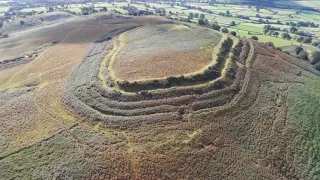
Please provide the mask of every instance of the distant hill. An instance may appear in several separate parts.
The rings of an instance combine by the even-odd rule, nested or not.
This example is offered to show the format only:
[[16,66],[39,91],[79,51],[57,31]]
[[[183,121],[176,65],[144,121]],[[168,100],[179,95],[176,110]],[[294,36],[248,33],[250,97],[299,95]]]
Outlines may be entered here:
[[28,28],[36,26],[40,26],[52,24],[60,22],[69,18],[73,17],[74,15],[64,12],[51,12],[49,13],[41,14],[30,17],[28,17],[22,20],[17,20],[7,23],[4,24],[3,30],[9,32],[9,33],[12,32],[17,31]]

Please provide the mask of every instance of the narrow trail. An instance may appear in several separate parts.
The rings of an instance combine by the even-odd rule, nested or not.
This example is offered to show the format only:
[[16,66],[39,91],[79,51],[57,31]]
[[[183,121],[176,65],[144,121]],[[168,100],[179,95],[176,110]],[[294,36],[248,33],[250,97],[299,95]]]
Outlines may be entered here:
[[126,132],[122,131],[122,133],[126,139],[127,143],[126,141],[128,147],[128,151],[130,162],[131,163],[133,179],[137,180],[141,179],[139,163],[139,156],[137,152],[136,153],[136,149],[133,145],[133,137],[128,135]]

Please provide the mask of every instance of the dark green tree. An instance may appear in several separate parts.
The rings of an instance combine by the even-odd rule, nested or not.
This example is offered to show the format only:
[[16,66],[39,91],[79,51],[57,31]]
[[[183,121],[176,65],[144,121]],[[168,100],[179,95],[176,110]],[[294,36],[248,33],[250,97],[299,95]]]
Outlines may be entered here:
[[298,47],[295,47],[295,52],[297,56],[303,49],[301,46],[296,46]]
[[311,43],[312,42],[312,38],[310,37],[304,37],[303,42],[304,43]]
[[229,32],[227,28],[225,27],[224,27],[220,30],[224,33],[228,33]]
[[272,44],[274,43],[270,41],[265,44],[270,47],[275,48],[274,44]]
[[218,24],[214,23],[213,23],[211,27],[211,28],[215,30],[220,31],[220,27],[221,28]]
[[252,36],[251,39],[258,41],[259,40],[257,36]]
[[320,51],[313,51],[311,54],[310,63],[314,65],[315,64],[319,63],[320,61]]
[[194,18],[199,18],[199,13],[194,13]]
[[298,57],[299,58],[304,60],[308,60],[308,53],[304,50],[303,50],[299,52]]
[[303,42],[304,38],[301,36],[300,35],[297,39],[297,42],[301,42],[299,43]]
[[291,40],[291,37],[289,33],[285,32],[281,34],[281,36],[284,40],[285,39]]
[[193,12],[190,12],[188,17],[189,19],[193,19],[194,15]]

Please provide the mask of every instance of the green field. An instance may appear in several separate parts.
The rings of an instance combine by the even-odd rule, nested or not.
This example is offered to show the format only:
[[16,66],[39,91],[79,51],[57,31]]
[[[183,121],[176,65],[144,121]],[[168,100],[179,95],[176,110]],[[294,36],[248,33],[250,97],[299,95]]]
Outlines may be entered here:
[[[149,2],[150,6],[154,6],[158,8],[164,8],[168,12],[170,11],[175,14],[178,13],[178,16],[188,18],[190,12],[195,13],[204,14],[206,19],[210,22],[214,22],[219,24],[221,26],[226,26],[231,31],[236,31],[239,36],[244,37],[250,37],[254,35],[258,37],[261,42],[265,42],[272,41],[275,45],[277,47],[295,45],[300,45],[300,43],[294,40],[290,40],[282,39],[281,35],[285,30],[289,30],[290,26],[284,24],[287,22],[292,22],[307,21],[312,22],[316,24],[320,24],[320,13],[309,11],[301,11],[297,14],[298,9],[284,9],[272,8],[268,7],[263,9],[261,9],[258,13],[255,6],[231,5],[226,5],[218,4],[214,6],[211,6],[207,3],[187,3],[187,5],[198,7],[205,9],[211,10],[214,14],[211,14],[194,9],[187,9],[184,7],[175,5],[174,7],[171,7],[170,4],[160,4],[150,3]],[[260,20],[258,19],[268,20],[273,27],[280,28],[279,35],[278,37],[275,37],[263,34],[263,29],[266,24],[259,24],[254,21]],[[319,28],[309,27],[299,27],[299,31],[300,30],[312,32],[320,36],[320,32]],[[236,18],[237,15],[249,16],[251,20]],[[219,13],[226,13],[227,9],[233,17],[229,17],[220,15]],[[233,21],[238,25],[230,27],[227,25],[232,22]],[[301,6],[305,2],[301,1],[297,2],[297,1],[293,2]],[[297,37],[300,35],[289,33],[291,37]],[[190,21],[197,22],[198,18],[194,18]],[[260,14],[261,18],[255,18],[256,14]],[[273,19],[265,19],[266,16],[271,16]],[[291,3],[291,1],[280,1],[283,3]],[[283,24],[275,24],[278,20]],[[314,39],[315,40],[319,39],[316,36]],[[312,45],[304,44],[307,46],[311,46]],[[320,4],[320,0],[318,3]]]
[[[94,5],[95,10],[98,10],[103,7],[107,7],[108,11],[111,11],[116,10],[124,14],[128,13],[128,12],[120,7],[125,6],[129,5],[127,4],[129,3],[114,3],[112,4],[108,3],[100,3],[90,4],[88,3],[83,5],[81,4],[73,4],[69,5],[69,6],[68,10],[77,13],[81,13],[81,8],[84,7],[88,7],[92,5]],[[132,4],[134,5],[131,6],[134,6],[138,8],[138,9],[145,10],[145,7],[141,5]],[[113,4],[115,5],[113,7]]]
[[44,11],[48,10],[44,7],[38,7],[34,8],[25,8],[20,11],[23,12],[29,12],[36,11],[37,12]]
[[67,9],[72,12],[79,13],[81,12],[81,8],[75,7],[70,7],[72,8]]
[[278,0],[280,1],[274,1],[275,4],[282,5],[296,6],[299,7],[303,6],[306,7],[319,8],[320,4],[320,1],[316,0],[303,0],[299,1],[289,0],[280,0],[282,1]]
[[11,6],[0,6],[0,12],[6,12],[10,7]]

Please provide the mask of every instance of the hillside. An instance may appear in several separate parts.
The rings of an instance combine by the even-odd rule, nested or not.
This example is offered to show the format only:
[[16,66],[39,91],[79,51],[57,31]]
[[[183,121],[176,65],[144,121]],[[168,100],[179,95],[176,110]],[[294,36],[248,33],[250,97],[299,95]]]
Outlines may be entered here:
[[[62,12],[51,12],[49,13],[39,14],[22,19],[15,20],[9,23],[5,23],[3,28],[2,29],[2,30],[7,32],[10,34],[14,32],[19,31],[38,26],[44,26],[62,22],[65,21],[70,18],[74,17],[74,15],[68,13]],[[21,24],[21,21],[23,21],[23,24]]]
[[[21,32],[21,36],[10,37],[0,45],[7,57],[24,54],[24,51],[15,52],[11,48],[19,48],[18,44],[8,45],[18,37],[21,44],[49,44],[31,60],[14,66],[0,68],[0,179],[193,179],[317,179],[320,172],[319,119],[320,113],[320,74],[309,63],[292,57],[280,51],[253,40],[234,36],[191,24],[168,20],[158,16],[147,16],[128,18],[102,18],[89,16],[70,20],[66,23]],[[36,36],[28,38],[30,32],[38,32]]]

